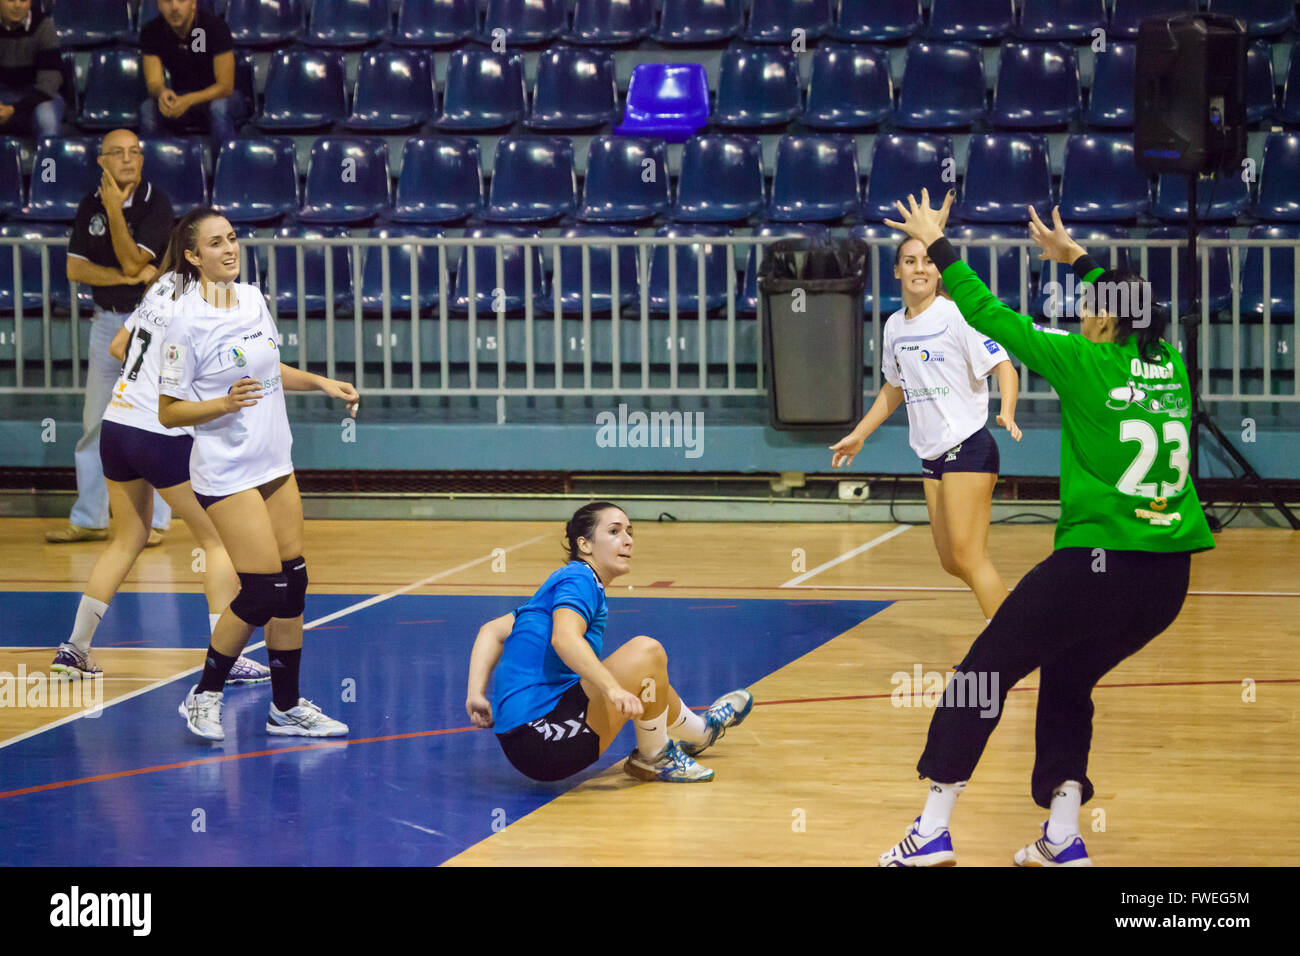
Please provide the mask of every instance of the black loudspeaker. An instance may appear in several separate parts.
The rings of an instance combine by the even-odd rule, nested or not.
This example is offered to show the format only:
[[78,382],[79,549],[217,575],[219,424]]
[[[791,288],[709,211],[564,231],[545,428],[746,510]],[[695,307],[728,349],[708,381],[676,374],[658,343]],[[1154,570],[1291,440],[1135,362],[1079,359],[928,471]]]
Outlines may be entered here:
[[1247,34],[1243,23],[1231,17],[1211,14],[1193,14],[1144,20],[1140,23],[1136,56],[1134,156],[1138,167],[1149,173],[1203,174],[1239,169],[1247,150],[1246,70]]

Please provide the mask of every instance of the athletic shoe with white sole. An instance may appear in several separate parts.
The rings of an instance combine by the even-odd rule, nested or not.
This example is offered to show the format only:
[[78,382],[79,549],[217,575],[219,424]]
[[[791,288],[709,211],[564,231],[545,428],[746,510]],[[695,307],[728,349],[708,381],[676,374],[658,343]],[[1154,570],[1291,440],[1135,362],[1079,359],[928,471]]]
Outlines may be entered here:
[[694,744],[687,741],[679,741],[678,746],[686,756],[694,757],[710,747],[719,739],[723,737],[727,728],[738,725],[748,716],[753,707],[754,699],[750,692],[742,689],[723,695],[702,715],[708,727],[709,737],[707,741],[701,744]]
[[198,685],[194,685],[178,708],[180,715],[186,719],[187,727],[191,732],[200,737],[211,740],[225,740],[225,735],[221,723],[223,696],[222,692],[210,692],[196,693]]
[[624,763],[624,770],[628,775],[641,780],[655,782],[707,782],[713,779],[714,771],[699,764],[683,752],[677,745],[670,742],[669,746],[658,758],[652,759],[645,758],[638,750],[634,750]]
[[287,711],[280,711],[272,702],[266,727],[267,733],[272,735],[318,737],[334,737],[345,736],[350,732],[347,725],[323,714],[321,708],[305,698],[299,698],[298,704]]
[[72,644],[64,642],[57,649],[56,656],[49,668],[52,673],[63,674],[73,677],[93,677],[103,673],[102,668],[90,659],[89,654],[83,654]]
[[906,829],[904,839],[894,847],[879,856],[879,866],[923,867],[940,866],[954,866],[956,862],[949,829],[945,827],[928,836],[921,836],[918,831],[920,820],[920,816]]
[[1033,843],[1022,848],[1015,853],[1013,859],[1015,865],[1025,867],[1047,867],[1063,866],[1080,867],[1093,866],[1080,835],[1076,834],[1063,843],[1053,843],[1047,837],[1047,825],[1046,821],[1043,825],[1043,836]]
[[269,667],[242,655],[240,655],[232,667],[227,678],[227,684],[247,684],[264,682],[270,680],[271,674]]

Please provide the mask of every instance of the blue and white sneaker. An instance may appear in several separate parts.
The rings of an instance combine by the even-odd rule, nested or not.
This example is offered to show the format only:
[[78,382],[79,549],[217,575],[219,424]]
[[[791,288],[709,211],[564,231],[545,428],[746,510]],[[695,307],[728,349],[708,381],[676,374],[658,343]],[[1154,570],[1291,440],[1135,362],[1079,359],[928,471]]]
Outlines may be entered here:
[[670,742],[669,746],[658,758],[650,759],[640,754],[639,750],[634,750],[624,763],[624,770],[628,775],[641,780],[655,782],[707,782],[713,779],[714,771],[699,764],[686,754],[675,744]]
[[269,667],[242,655],[240,655],[232,667],[227,678],[227,684],[247,684],[264,682],[270,680],[271,674]]
[[701,744],[695,744],[685,741],[679,741],[678,745],[682,752],[692,758],[707,749],[724,736],[727,727],[739,725],[749,715],[754,703],[753,695],[748,690],[737,690],[722,696],[702,715],[709,729],[709,739]]
[[73,677],[93,677],[103,673],[102,668],[92,661],[87,653],[83,655],[72,643],[63,642],[57,650],[56,656],[50,667],[51,673],[64,674]]
[[347,725],[324,714],[319,706],[308,700],[300,697],[297,705],[286,711],[281,711],[271,702],[266,729],[267,734],[281,736],[336,737],[348,735],[349,729]]
[[918,831],[920,820],[920,816],[907,828],[903,841],[879,856],[879,866],[921,867],[942,866],[955,866],[956,860],[949,829],[945,827],[937,832],[928,836],[921,836]]
[[1047,837],[1047,825],[1046,821],[1043,825],[1043,835],[1040,839],[1016,852],[1013,858],[1015,865],[1025,867],[1048,867],[1063,866],[1080,867],[1093,866],[1081,837],[1077,833],[1064,843],[1053,843]]
[[224,740],[225,736],[221,721],[223,705],[223,694],[219,692],[208,692],[198,693],[196,684],[178,707],[179,714],[186,720],[187,728],[197,736],[210,740]]

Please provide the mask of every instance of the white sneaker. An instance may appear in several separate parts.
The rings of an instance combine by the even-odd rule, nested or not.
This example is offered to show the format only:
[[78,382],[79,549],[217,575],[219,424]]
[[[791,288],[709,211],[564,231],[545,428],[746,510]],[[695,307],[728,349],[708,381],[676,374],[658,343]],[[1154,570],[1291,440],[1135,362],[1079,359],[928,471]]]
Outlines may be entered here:
[[221,723],[221,716],[223,705],[223,694],[219,692],[204,692],[196,695],[198,685],[194,685],[178,708],[180,715],[186,719],[188,729],[197,736],[211,740],[225,740],[225,735]]
[[321,708],[305,698],[299,698],[298,704],[288,711],[280,711],[272,701],[266,727],[267,733],[273,735],[320,737],[331,737],[346,736],[349,732],[348,726],[323,714]]
[[1047,838],[1047,821],[1042,826],[1043,837],[1017,851],[1012,858],[1015,865],[1023,867],[1091,867],[1092,863],[1080,835],[1076,833],[1071,835],[1062,843],[1054,843]]

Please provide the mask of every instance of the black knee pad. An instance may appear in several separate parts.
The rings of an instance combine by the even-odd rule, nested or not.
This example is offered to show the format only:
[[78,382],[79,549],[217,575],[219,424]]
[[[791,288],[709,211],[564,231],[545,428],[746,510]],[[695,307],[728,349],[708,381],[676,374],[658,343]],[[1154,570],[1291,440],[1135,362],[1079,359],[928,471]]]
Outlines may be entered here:
[[305,607],[305,595],[308,584],[308,577],[306,569],[305,558],[301,556],[282,563],[282,570],[288,585],[283,604],[284,611],[276,616],[287,618],[294,618],[304,613]]
[[285,602],[289,587],[284,572],[272,574],[238,573],[241,589],[229,607],[243,622],[256,627],[264,626],[271,617],[282,616],[281,609]]

